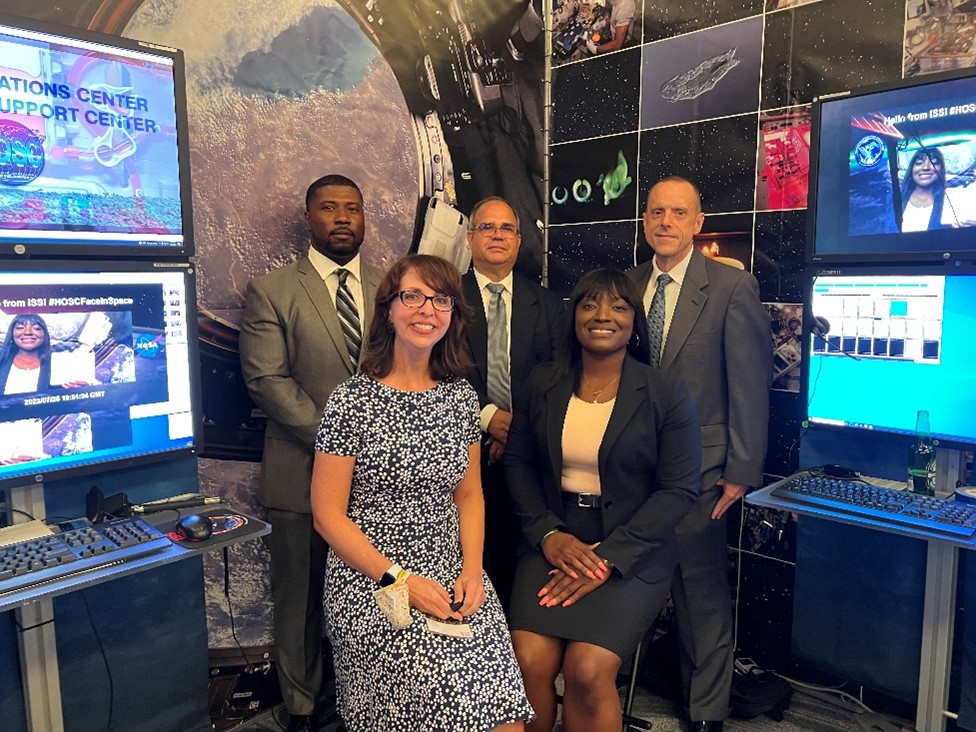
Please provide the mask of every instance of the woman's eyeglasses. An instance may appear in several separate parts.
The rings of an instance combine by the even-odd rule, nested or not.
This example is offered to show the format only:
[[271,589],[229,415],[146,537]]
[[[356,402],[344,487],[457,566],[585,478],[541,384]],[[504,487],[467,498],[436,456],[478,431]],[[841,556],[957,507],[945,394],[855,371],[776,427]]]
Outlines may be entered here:
[[428,296],[417,290],[412,290],[408,289],[397,292],[396,295],[405,307],[413,309],[419,309],[429,300],[432,304],[435,310],[446,312],[453,310],[455,303],[455,298],[449,295],[439,294]]

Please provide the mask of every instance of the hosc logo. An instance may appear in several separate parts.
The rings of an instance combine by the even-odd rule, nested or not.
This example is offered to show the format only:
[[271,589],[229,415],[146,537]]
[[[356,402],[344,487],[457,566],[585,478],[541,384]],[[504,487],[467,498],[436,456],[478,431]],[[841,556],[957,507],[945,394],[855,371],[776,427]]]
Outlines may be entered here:
[[866,135],[855,145],[854,156],[858,164],[864,167],[873,167],[883,160],[885,156],[886,147],[884,141],[876,135]]
[[0,185],[11,186],[20,186],[28,184],[37,178],[43,170],[45,162],[43,138],[34,131],[19,123],[9,120],[0,120]]

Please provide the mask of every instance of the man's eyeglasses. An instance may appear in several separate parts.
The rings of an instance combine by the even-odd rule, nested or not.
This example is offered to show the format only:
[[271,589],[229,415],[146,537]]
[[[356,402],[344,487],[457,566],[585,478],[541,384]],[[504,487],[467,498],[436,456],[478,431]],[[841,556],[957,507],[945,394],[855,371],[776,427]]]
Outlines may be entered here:
[[446,312],[453,310],[455,303],[455,298],[449,295],[439,294],[428,296],[417,290],[408,289],[397,292],[396,295],[405,307],[413,309],[419,309],[429,300],[432,304],[435,310]]
[[475,229],[478,233],[489,236],[494,234],[497,230],[502,236],[506,238],[515,236],[518,232],[517,228],[514,224],[508,223],[501,224],[487,223],[483,223],[476,226]]

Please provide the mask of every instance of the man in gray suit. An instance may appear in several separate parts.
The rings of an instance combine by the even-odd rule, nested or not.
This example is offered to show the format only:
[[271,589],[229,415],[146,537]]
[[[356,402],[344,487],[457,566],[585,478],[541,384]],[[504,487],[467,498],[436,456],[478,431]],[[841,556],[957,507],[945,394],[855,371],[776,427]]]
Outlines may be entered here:
[[[482,482],[486,505],[485,566],[505,609],[509,606],[520,527],[509,497],[501,462],[507,440],[513,407],[520,397],[520,388],[534,367],[552,359],[558,330],[555,324],[562,310],[562,301],[555,294],[513,271],[518,256],[521,240],[518,216],[511,205],[500,197],[491,197],[478,202],[472,210],[467,238],[472,257],[472,269],[462,277],[463,294],[475,311],[466,333],[469,349],[476,368],[467,378],[479,395],[483,435]],[[508,360],[508,369],[490,359],[492,328],[492,288],[502,287],[495,305],[502,310],[505,323],[499,340],[502,362]]]
[[654,259],[628,272],[643,296],[652,329],[657,321],[657,337],[651,335],[652,365],[681,376],[688,388],[699,415],[702,440],[702,479],[700,500],[677,528],[679,561],[672,587],[685,697],[694,732],[720,732],[728,714],[733,666],[733,624],[727,572],[726,511],[744,495],[748,487],[760,486],[767,443],[769,391],[771,385],[772,351],[768,316],[760,300],[757,281],[751,274],[705,257],[693,245],[704,221],[698,188],[683,177],[664,178],[651,188],[643,220],[646,239],[655,252]]
[[313,182],[307,190],[305,220],[312,240],[308,255],[248,283],[240,340],[242,370],[252,398],[268,417],[258,495],[273,528],[268,540],[271,557],[271,580],[274,610],[275,653],[281,689],[290,716],[288,730],[317,729],[314,713],[323,682],[322,611],[326,544],[313,529],[310,502],[310,483],[315,441],[324,405],[335,386],[356,372],[373,310],[373,300],[383,272],[362,262],[358,254],[366,231],[362,194],[355,182],[342,176],[328,175]]

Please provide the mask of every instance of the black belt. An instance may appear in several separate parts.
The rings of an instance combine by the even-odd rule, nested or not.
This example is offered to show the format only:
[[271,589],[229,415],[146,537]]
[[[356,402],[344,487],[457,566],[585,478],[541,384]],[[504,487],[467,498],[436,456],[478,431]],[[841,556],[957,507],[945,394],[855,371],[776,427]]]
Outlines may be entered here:
[[600,494],[584,493],[579,493],[567,491],[562,491],[562,500],[566,503],[582,508],[595,509],[601,508],[603,504],[602,496]]

